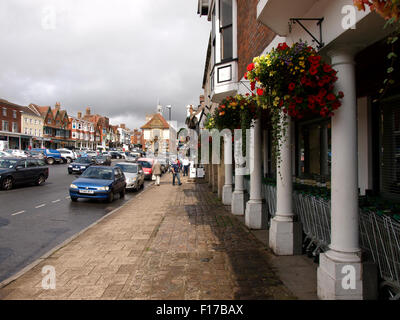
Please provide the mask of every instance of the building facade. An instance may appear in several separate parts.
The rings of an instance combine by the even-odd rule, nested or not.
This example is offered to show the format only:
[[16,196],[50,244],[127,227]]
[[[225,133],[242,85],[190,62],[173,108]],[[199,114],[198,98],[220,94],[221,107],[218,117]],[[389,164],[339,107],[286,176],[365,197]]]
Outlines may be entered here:
[[[228,165],[223,171],[214,166],[209,166],[209,178],[211,185],[218,184],[218,176],[224,176],[222,196],[224,203],[231,204],[233,214],[244,215],[247,226],[253,229],[262,229],[269,226],[269,245],[276,255],[292,255],[301,253],[303,227],[293,202],[293,181],[311,181],[328,186],[330,191],[329,234],[329,247],[321,253],[317,277],[318,296],[322,299],[360,299],[377,298],[376,273],[362,254],[360,228],[359,198],[367,194],[394,202],[400,201],[400,162],[397,155],[400,148],[398,136],[400,113],[398,98],[399,86],[394,86],[388,91],[385,98],[377,99],[386,68],[384,62],[391,49],[385,46],[385,39],[393,30],[383,28],[385,20],[368,9],[359,12],[354,6],[352,0],[331,1],[327,0],[247,0],[235,0],[205,1],[199,0],[198,13],[211,21],[211,33],[203,81],[204,95],[211,105],[230,95],[252,93],[248,82],[244,77],[246,66],[252,62],[255,56],[267,53],[284,41],[289,45],[302,40],[313,46],[323,58],[338,71],[337,91],[344,91],[344,96],[341,107],[330,120],[317,116],[311,119],[291,121],[280,146],[281,160],[279,167],[275,164],[270,148],[270,127],[258,120],[253,123],[253,143],[250,148],[253,168],[249,183],[250,201],[244,202],[243,176],[235,175],[235,191],[232,185],[232,171]],[[340,268],[346,264],[357,270],[355,290],[342,290]],[[276,200],[262,192],[261,176],[276,178]],[[273,204],[274,212],[270,212],[273,218],[268,222],[263,202]]]
[[95,124],[89,121],[84,119],[81,112],[78,112],[77,117],[69,117],[69,128],[71,132],[71,140],[74,141],[74,147],[80,149],[80,148],[91,149],[95,149]]
[[169,144],[171,131],[171,127],[168,123],[160,113],[158,113],[151,115],[146,116],[146,124],[141,127],[143,134],[144,145],[143,145],[145,152],[151,152],[155,154],[163,154],[169,152]]
[[44,146],[43,133],[43,127],[44,121],[40,113],[33,107],[30,105],[22,109],[21,118],[21,130],[24,135],[31,137],[29,143],[29,147],[34,148],[40,148]]

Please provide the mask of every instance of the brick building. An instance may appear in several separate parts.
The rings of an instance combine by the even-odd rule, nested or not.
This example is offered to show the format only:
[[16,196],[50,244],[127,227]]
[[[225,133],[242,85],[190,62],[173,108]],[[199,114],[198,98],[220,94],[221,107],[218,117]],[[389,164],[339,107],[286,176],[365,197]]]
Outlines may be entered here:
[[69,117],[69,128],[71,132],[71,140],[74,141],[74,148],[82,148],[95,149],[95,125],[93,122],[86,120],[82,117],[82,112],[78,112],[76,117]]
[[4,141],[8,141],[9,147],[11,149],[22,149],[23,144],[26,144],[27,140],[29,144],[30,136],[21,134],[21,115],[24,107],[10,102],[0,98],[0,140]]

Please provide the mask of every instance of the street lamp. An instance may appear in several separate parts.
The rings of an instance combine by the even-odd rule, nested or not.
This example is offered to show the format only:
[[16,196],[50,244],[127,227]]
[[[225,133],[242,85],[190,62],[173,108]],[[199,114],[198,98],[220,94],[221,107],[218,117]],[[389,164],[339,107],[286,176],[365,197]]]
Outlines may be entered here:
[[171,105],[167,105],[166,108],[169,109],[169,121],[171,121],[171,112],[172,106]]

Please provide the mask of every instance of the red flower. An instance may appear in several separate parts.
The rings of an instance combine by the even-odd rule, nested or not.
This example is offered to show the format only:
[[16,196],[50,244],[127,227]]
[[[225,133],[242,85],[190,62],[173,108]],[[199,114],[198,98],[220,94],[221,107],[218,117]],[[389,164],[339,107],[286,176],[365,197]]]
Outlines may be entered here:
[[252,71],[254,68],[254,63],[252,63],[247,66],[247,71]]
[[326,98],[327,98],[328,101],[332,101],[336,100],[336,96],[334,94],[330,93],[329,93]]
[[286,42],[282,43],[280,43],[277,48],[278,50],[282,51],[287,49],[288,48],[289,48]]
[[288,88],[289,88],[290,91],[293,91],[294,90],[296,86],[295,83],[291,82],[293,83],[290,83]]
[[344,93],[341,91],[339,91],[338,94],[339,98],[343,98],[344,97]]
[[318,69],[314,66],[313,66],[309,69],[309,73],[312,75],[316,75],[318,73]]
[[308,105],[309,109],[314,110],[315,108],[315,103],[309,103]]
[[296,103],[301,104],[303,102],[303,98],[301,97],[295,97],[295,99]]
[[255,89],[255,82],[252,82],[250,83],[251,87],[251,91],[254,91]]
[[264,95],[264,90],[260,88],[258,88],[257,91],[257,95],[261,96]]
[[323,80],[319,80],[318,82],[318,86],[321,87],[322,87],[326,84],[325,83]]
[[342,104],[338,101],[334,101],[336,102],[333,102],[332,107],[333,110],[337,110],[341,105]]
[[328,93],[326,89],[325,88],[321,88],[321,89],[318,94],[320,97],[323,97]]
[[301,79],[301,84],[303,84],[304,85],[307,81],[307,79],[304,75]]
[[309,62],[313,65],[319,65],[319,64],[321,60],[321,56],[317,55],[318,56],[310,56],[308,59]]
[[248,78],[247,71],[244,75],[244,77],[247,81]]
[[329,72],[333,71],[332,67],[328,64],[324,64],[323,67],[323,71],[327,73],[331,73]]
[[279,103],[279,106],[282,107],[284,103],[283,99],[281,99]]

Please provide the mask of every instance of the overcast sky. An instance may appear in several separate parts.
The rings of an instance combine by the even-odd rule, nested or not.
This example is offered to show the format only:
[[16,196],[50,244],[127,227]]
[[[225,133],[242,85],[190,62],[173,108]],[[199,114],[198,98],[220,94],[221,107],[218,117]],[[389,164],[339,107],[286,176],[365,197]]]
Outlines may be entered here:
[[[113,124],[125,123],[131,128],[139,127],[144,124],[145,114],[155,112],[158,98],[161,105],[172,105],[172,120],[184,121],[187,104],[199,104],[210,26],[205,17],[200,18],[197,14],[197,0],[25,0],[0,0],[0,97],[23,106],[31,103],[54,106],[58,100],[71,116],[90,106],[93,112],[108,116]],[[164,113],[168,121],[168,111]]]

